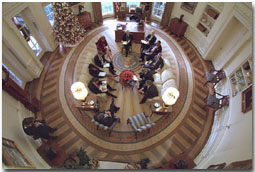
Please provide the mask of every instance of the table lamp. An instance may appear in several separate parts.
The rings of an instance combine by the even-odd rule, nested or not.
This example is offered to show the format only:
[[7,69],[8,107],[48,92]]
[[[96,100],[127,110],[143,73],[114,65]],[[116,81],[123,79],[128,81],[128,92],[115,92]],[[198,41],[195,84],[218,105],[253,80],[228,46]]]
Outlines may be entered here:
[[177,89],[174,87],[170,87],[166,89],[163,94],[162,97],[163,100],[165,105],[171,105],[175,104],[179,96],[179,92],[178,89]]
[[82,102],[82,106],[85,106],[85,98],[87,97],[88,93],[88,91],[82,82],[76,82],[72,84],[71,89],[73,95],[75,99],[83,101]]

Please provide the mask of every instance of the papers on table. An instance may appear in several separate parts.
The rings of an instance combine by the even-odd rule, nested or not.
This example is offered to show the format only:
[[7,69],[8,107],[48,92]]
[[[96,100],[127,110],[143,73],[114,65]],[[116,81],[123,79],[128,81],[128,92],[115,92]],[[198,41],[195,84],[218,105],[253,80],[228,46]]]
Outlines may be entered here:
[[100,71],[99,76],[104,77],[106,74],[106,72],[101,72]]
[[122,43],[123,45],[127,45],[129,43],[127,41],[123,41]]
[[149,43],[145,40],[141,40],[141,43],[143,44],[147,44]]
[[132,79],[135,81],[138,81],[138,77],[137,79],[136,74],[135,76],[134,74]]
[[109,65],[111,64],[107,63],[102,66],[105,68],[107,68],[111,66]]

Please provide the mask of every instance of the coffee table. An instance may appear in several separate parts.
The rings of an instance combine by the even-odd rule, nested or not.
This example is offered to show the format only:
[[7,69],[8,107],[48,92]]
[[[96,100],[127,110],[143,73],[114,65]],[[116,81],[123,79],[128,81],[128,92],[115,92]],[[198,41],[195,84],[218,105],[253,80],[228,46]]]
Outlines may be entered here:
[[[135,86],[132,84],[128,82],[131,81],[132,81],[133,77],[135,74],[132,70],[125,70],[121,72],[120,77],[120,85],[121,83],[123,89],[123,85],[125,87],[129,87],[133,88]],[[135,80],[134,82],[136,82]]]

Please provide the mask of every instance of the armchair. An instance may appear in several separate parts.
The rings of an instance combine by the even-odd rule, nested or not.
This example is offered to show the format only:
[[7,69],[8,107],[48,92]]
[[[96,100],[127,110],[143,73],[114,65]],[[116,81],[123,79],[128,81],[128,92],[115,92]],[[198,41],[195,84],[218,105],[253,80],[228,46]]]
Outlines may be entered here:
[[148,129],[148,132],[150,128],[156,124],[152,122],[150,117],[145,115],[144,113],[140,113],[134,116],[129,117],[127,121],[127,124],[130,124],[135,133],[136,140],[137,138],[137,133],[140,132],[141,132]]
[[104,130],[109,131],[109,138],[111,135],[111,133],[113,129],[116,125],[118,123],[120,123],[120,118],[118,117],[114,117],[118,119],[109,127],[102,124],[98,122],[93,118],[91,121],[92,122],[97,126],[97,131],[100,127],[101,128]]
[[[218,93],[215,93],[215,95],[208,94],[207,100],[207,104],[205,105],[203,109],[208,106],[214,108],[212,109],[217,110],[225,106],[228,106],[229,104],[229,97],[230,96],[226,95],[225,96]],[[216,94],[220,96],[222,97],[220,98],[216,98]]]
[[206,85],[208,83],[213,83],[214,85],[214,86],[220,81],[226,77],[225,73],[222,69],[220,70],[211,70],[210,72],[206,72],[206,79],[207,81],[203,84]]

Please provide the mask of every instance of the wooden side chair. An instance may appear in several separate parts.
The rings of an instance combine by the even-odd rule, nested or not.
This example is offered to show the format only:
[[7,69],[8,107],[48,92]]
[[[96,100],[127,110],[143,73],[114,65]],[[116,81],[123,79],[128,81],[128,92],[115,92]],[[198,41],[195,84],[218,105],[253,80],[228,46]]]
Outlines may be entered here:
[[[202,108],[204,109],[208,106],[213,108],[216,112],[219,108],[220,109],[225,106],[228,106],[229,104],[229,96],[227,95],[222,95],[218,93],[215,92],[215,95],[208,94],[207,100],[207,104]],[[222,96],[220,97],[222,98],[217,98],[216,95]]]
[[222,69],[220,70],[211,70],[210,72],[206,72],[206,79],[207,81],[203,84],[206,85],[208,83],[213,83],[214,85],[214,86],[220,81],[226,77],[225,73]]
[[129,117],[127,121],[127,124],[130,124],[135,133],[136,140],[137,138],[137,133],[140,132],[145,131],[143,130],[148,130],[148,133],[151,127],[155,125],[156,124],[152,122],[150,117],[145,115],[143,111],[143,113],[140,113],[136,115]]

